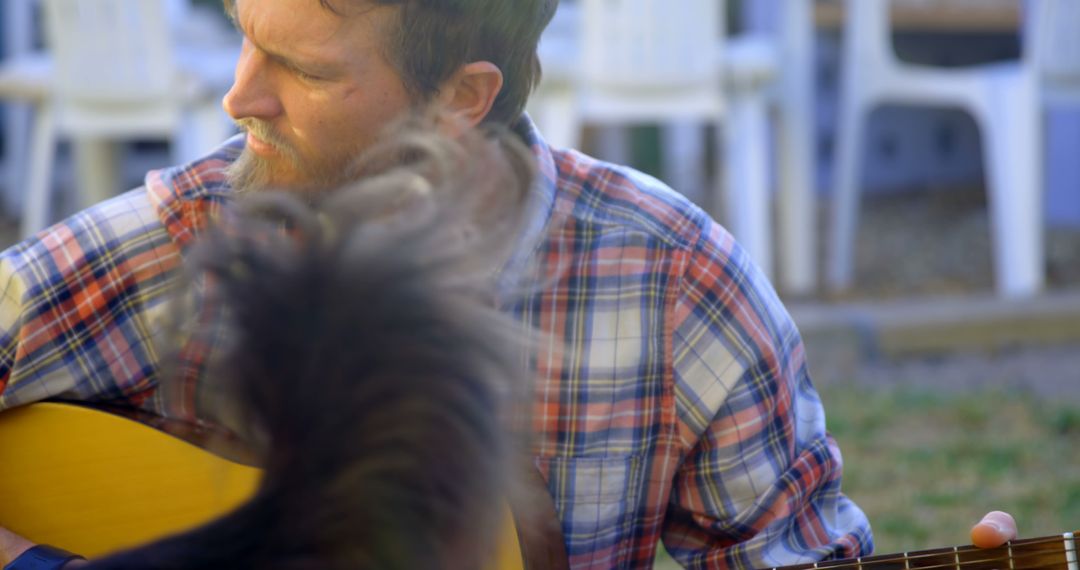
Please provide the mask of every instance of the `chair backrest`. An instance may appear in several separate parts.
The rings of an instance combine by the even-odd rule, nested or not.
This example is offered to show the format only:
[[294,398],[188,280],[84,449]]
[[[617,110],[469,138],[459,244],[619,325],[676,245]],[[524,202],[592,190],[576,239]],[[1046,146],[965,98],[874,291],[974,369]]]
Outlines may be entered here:
[[55,90],[64,100],[103,105],[126,105],[167,100],[174,95],[176,78],[166,0],[44,0],[46,29],[50,46],[55,59]]
[[876,66],[895,59],[895,52],[892,45],[890,8],[890,0],[845,0],[844,43],[849,46],[846,55],[856,57],[860,61],[847,63],[851,65]]
[[1027,6],[1027,15],[1029,24],[1026,29],[1030,40],[1028,44],[1034,51],[1034,57],[1044,77],[1051,80],[1065,80],[1071,83],[1080,84],[1080,3],[1076,0],[1033,0]]
[[668,90],[720,80],[719,61],[723,28],[724,0],[583,0],[582,41],[583,55],[583,81],[599,87]]
[[[872,66],[895,62],[898,58],[893,47],[892,22],[893,12],[908,12],[908,17],[922,12],[917,17],[931,19],[940,11],[950,17],[977,11],[984,11],[984,18],[996,19],[1012,12],[1024,0],[845,0],[845,25],[843,29],[848,55],[855,58],[855,65]],[[1075,15],[1077,2],[1073,0],[1028,0],[1035,3],[1072,4],[1069,8]],[[1022,56],[1026,61],[1030,50],[1025,49]]]

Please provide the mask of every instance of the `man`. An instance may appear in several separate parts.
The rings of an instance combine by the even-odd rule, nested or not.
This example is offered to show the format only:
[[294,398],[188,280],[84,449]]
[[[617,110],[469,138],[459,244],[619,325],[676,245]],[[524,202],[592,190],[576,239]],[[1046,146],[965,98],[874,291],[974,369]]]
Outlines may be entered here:
[[[302,194],[343,181],[349,159],[369,146],[392,120],[419,107],[437,107],[448,134],[483,123],[508,124],[532,149],[541,176],[532,191],[536,213],[519,238],[507,274],[528,266],[542,287],[505,307],[541,339],[535,361],[534,454],[556,503],[572,568],[648,567],[662,537],[668,552],[688,568],[769,567],[869,553],[873,542],[864,514],[840,492],[841,455],[825,430],[822,408],[809,379],[798,332],[768,282],[724,229],[658,181],[626,168],[601,163],[576,152],[550,149],[521,111],[538,73],[535,46],[557,0],[236,0],[227,3],[246,40],[225,108],[248,133],[192,165],[147,174],[146,186],[88,210],[3,254],[0,263],[0,409],[50,397],[123,401],[164,414],[197,416],[209,346],[193,342],[181,348],[179,359],[187,387],[172,397],[157,390],[162,343],[157,319],[189,245],[234,194],[281,186]],[[1010,521],[990,517],[976,535],[986,545],[1003,542],[1016,532]]]

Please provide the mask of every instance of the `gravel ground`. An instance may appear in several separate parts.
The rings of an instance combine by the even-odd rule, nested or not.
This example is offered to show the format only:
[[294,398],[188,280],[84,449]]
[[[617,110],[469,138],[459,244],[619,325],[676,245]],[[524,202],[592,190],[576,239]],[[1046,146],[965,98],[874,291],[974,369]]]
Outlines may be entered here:
[[[863,200],[858,234],[855,289],[828,299],[837,301],[909,298],[993,292],[990,232],[985,193],[981,188],[907,192],[867,197]],[[823,354],[809,354],[816,383],[856,381],[879,386],[907,386],[960,392],[978,389],[994,389],[1009,392],[1028,392],[1051,401],[1065,400],[1080,405],[1080,338],[1077,343],[1053,346],[1019,346],[1004,350],[852,362],[850,353],[833,358],[827,348]],[[1047,287],[1052,290],[1080,290],[1080,228],[1051,228],[1046,233]],[[824,222],[819,235],[826,236]]]
[[[856,250],[856,289],[841,298],[879,298],[988,292],[993,290],[991,239],[985,192],[980,188],[952,188],[898,193],[863,198]],[[1046,262],[1048,287],[1052,289],[1080,289],[1080,228],[1049,228],[1046,234]],[[827,236],[823,221],[820,236]]]

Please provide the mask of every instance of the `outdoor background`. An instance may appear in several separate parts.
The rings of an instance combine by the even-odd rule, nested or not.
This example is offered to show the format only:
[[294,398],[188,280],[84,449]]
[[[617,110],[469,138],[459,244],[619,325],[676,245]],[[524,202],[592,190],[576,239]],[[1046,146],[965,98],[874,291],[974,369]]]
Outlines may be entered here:
[[[839,442],[845,458],[844,490],[870,515],[879,554],[968,543],[968,528],[987,510],[1000,509],[1016,514],[1023,536],[1036,536],[1080,529],[1080,162],[1080,109],[1048,112],[1045,203],[1047,289],[1035,298],[1005,301],[994,295],[989,221],[978,130],[971,118],[956,110],[888,107],[874,113],[866,150],[868,164],[858,229],[855,287],[845,292],[780,293],[805,336],[811,373],[827,408],[829,428]],[[838,80],[841,69],[839,23],[826,17],[836,0],[820,0],[815,36],[815,186],[819,262],[826,258]],[[908,60],[952,66],[1017,57],[1020,44],[1016,30],[937,30],[906,30],[893,36],[895,48]],[[125,187],[136,187],[147,169],[169,164],[165,142],[139,139],[125,143],[122,173]],[[663,178],[657,127],[629,128],[625,161]],[[0,168],[0,248],[17,242],[19,188],[11,187],[7,161]],[[77,208],[69,149],[63,145],[56,166],[57,209],[66,214]],[[752,30],[765,3],[783,6],[784,0],[745,0],[729,4],[730,28]],[[721,205],[700,192],[686,192],[722,218]],[[584,150],[602,154],[593,129],[585,129]],[[916,3],[978,3],[985,0],[905,0]],[[218,9],[219,0],[198,0],[203,8]],[[673,563],[661,552],[657,566],[670,569]],[[0,150],[19,142],[0,139]],[[918,159],[930,147],[934,160]]]

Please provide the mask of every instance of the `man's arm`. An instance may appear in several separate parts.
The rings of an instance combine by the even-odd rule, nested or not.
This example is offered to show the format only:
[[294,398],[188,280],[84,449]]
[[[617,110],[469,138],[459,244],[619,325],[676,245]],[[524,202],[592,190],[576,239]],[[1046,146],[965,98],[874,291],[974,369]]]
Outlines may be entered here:
[[70,334],[73,323],[65,323],[46,307],[52,300],[69,295],[62,283],[57,283],[41,272],[48,266],[47,262],[39,263],[31,253],[45,248],[34,240],[0,253],[0,411],[20,405],[31,403],[70,390],[77,378],[72,374],[48,374],[49,363],[60,369],[57,364],[65,361],[60,345],[51,339],[56,336]]
[[[7,405],[3,405],[10,399],[4,397],[7,388],[20,380],[14,371],[18,369],[16,357],[20,352],[20,340],[25,336],[23,331],[24,313],[23,301],[26,291],[26,285],[19,275],[15,261],[19,255],[10,250],[0,255],[0,414]],[[36,545],[34,543],[0,525],[0,567],[5,566]]]
[[[824,558],[867,555],[873,547],[868,521],[858,507],[840,492],[842,462],[838,447],[825,431],[824,412],[807,374],[802,342],[794,325],[771,287],[724,231],[713,225],[692,255],[686,271],[675,326],[675,372],[680,431],[688,452],[676,477],[663,537],[670,553],[689,567],[774,567]],[[972,529],[972,541],[977,546],[994,547],[1016,537],[1016,525],[1009,514],[993,511]]]
[[[0,567],[4,567],[37,545],[18,535],[0,526]],[[86,566],[90,562],[80,557],[76,557],[64,563],[61,567],[65,569],[71,569]]]
[[12,381],[12,374],[15,364],[23,312],[22,303],[24,296],[25,287],[13,265],[12,261],[9,257],[10,252],[0,253],[0,410],[4,409],[4,394],[8,386]]
[[0,526],[0,567],[7,565],[13,560],[35,545],[26,539]]
[[154,317],[161,313],[181,263],[179,250],[158,218],[144,188],[130,192],[90,208],[0,254],[0,410],[58,396],[74,400],[136,398],[153,389],[158,357],[154,339],[160,328]]
[[690,568],[749,568],[782,566],[827,558],[865,555],[873,548],[870,527],[863,512],[839,490],[843,462],[836,444],[826,432],[824,410],[808,376],[800,334],[767,280],[751,263],[745,253],[720,226],[712,223],[691,253],[683,277],[674,325],[673,346],[676,401],[685,456],[675,477],[664,532],[665,545],[676,559]]

